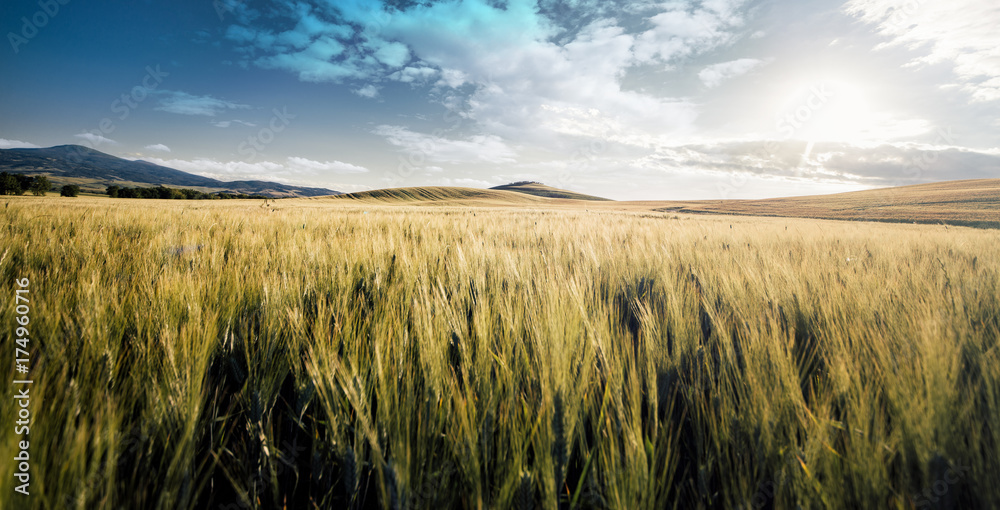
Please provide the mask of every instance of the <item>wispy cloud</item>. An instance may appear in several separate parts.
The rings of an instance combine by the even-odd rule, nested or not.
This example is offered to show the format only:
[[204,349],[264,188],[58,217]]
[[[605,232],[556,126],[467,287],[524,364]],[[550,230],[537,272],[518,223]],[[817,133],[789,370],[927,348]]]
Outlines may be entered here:
[[732,61],[715,64],[705,67],[698,75],[699,79],[709,88],[713,88],[728,80],[745,74],[764,63],[764,61],[759,59],[745,58]]
[[389,75],[389,79],[405,83],[425,83],[436,77],[440,71],[430,67],[407,67]]
[[142,160],[163,166],[225,181],[242,180],[263,180],[288,184],[311,186],[324,186],[339,190],[354,189],[358,186],[331,182],[330,177],[354,174],[360,174],[369,172],[368,168],[339,161],[316,161],[300,157],[290,157],[283,163],[267,161],[254,162],[238,161],[226,161],[209,158],[181,159],[165,159],[154,157],[146,157]]
[[951,65],[964,90],[976,101],[1000,101],[1000,59],[997,55],[997,49],[1000,45],[1000,33],[997,29],[997,21],[1000,17],[1000,3],[975,0],[958,0],[949,2],[881,0],[851,0],[845,4],[845,11],[876,27],[888,40],[885,46],[904,46],[922,55],[911,62],[914,67],[946,62]]
[[339,161],[329,161],[321,162],[299,157],[291,157],[287,159],[291,168],[297,170],[304,170],[318,172],[341,174],[345,174],[366,173],[370,171],[367,168]]
[[242,104],[213,97],[208,95],[202,96],[193,95],[182,91],[161,90],[155,93],[160,96],[159,105],[155,109],[161,111],[182,115],[203,116],[213,117],[225,111],[240,109],[251,109],[250,105]]
[[84,133],[76,134],[75,137],[82,139],[88,142],[93,146],[99,146],[103,144],[114,145],[120,144],[116,141],[94,133],[86,132]]
[[8,139],[0,138],[0,149],[27,148],[39,148],[39,146],[31,143],[25,142],[18,140],[12,140]]
[[146,149],[149,150],[164,152],[171,152],[171,149],[167,146],[163,144],[154,144],[145,146]]
[[256,127],[255,123],[248,122],[237,119],[221,121],[209,121],[213,126],[221,128],[227,128],[234,124],[238,124],[249,127]]
[[493,135],[475,135],[463,140],[450,139],[439,136],[418,133],[401,126],[382,125],[373,130],[374,134],[382,136],[391,144],[417,159],[425,159],[430,161],[446,163],[513,163],[517,155],[500,137]]
[[398,42],[379,42],[373,54],[376,59],[383,64],[390,67],[400,67],[407,63],[410,58],[410,51],[406,45]]
[[[908,142],[886,143],[864,146],[847,143],[815,143],[807,153],[802,142],[724,142],[680,146],[661,149],[645,160],[650,166],[668,169],[695,169],[726,173],[740,173],[812,180],[830,179],[872,186],[890,186],[944,180],[988,178],[1000,172],[1000,155],[984,151],[976,151],[949,145]],[[937,141],[945,142],[943,136]]]
[[[376,97],[378,81],[391,80],[438,89],[440,102],[464,105],[460,113],[486,133],[512,141],[538,140],[547,144],[550,137],[594,132],[647,145],[692,125],[696,112],[688,100],[623,88],[622,79],[629,70],[641,65],[669,69],[685,59],[733,42],[743,23],[743,0],[608,3],[576,2],[559,7],[528,1],[510,1],[502,6],[487,0],[413,4],[403,8],[389,7],[380,1],[339,3],[335,9],[314,8],[302,3],[285,3],[266,21],[246,16],[226,33],[249,63],[261,68],[286,70],[309,82],[362,82],[351,90],[360,97]],[[591,125],[567,132],[562,128],[579,119],[558,118],[557,113],[584,109],[600,112]],[[560,25],[566,18],[580,21],[573,27]],[[732,68],[725,77],[749,70]]]
[[658,60],[669,65],[675,60],[727,44],[735,40],[735,30],[743,24],[743,19],[740,9],[744,2],[740,0],[719,0],[706,2],[696,2],[680,1],[660,4],[665,10],[654,15],[647,20],[653,27],[638,35],[635,48],[635,57],[642,62]]
[[353,93],[361,97],[372,99],[379,97],[379,87],[369,84],[364,86],[357,89],[352,90]]

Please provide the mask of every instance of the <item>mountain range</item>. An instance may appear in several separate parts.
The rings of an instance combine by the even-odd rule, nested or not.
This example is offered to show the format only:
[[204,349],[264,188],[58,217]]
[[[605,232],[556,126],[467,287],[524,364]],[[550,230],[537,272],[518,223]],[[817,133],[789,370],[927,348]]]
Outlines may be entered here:
[[223,181],[186,172],[140,160],[128,160],[78,145],[64,145],[47,148],[0,149],[0,171],[23,174],[46,174],[54,184],[79,184],[83,189],[100,193],[109,185],[132,187],[164,186],[179,188],[190,188],[208,192],[223,192],[239,194],[257,194],[275,197],[305,197],[335,195],[341,192],[329,189],[297,186],[257,180],[235,181]]

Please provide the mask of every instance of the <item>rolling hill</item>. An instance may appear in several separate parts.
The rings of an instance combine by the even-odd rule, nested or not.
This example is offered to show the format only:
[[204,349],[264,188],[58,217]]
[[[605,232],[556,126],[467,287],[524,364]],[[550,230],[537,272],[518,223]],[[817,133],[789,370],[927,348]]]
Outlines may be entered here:
[[950,181],[825,195],[755,200],[744,200],[677,202],[667,206],[655,207],[656,211],[812,218],[843,220],[946,224],[979,227],[1000,228],[1000,179],[980,179],[974,180]]
[[131,186],[155,186],[160,185],[179,188],[190,188],[213,192],[218,191],[248,194],[262,194],[276,197],[287,196],[307,197],[338,194],[339,192],[329,189],[294,186],[271,182],[251,180],[245,181],[222,181],[185,172],[139,160],[133,161],[120,158],[92,149],[77,145],[65,145],[47,148],[31,149],[0,149],[0,171],[25,174],[46,174],[56,184],[77,184],[99,192],[109,185]]
[[557,198],[578,200],[601,201],[612,201],[609,199],[583,194],[551,187],[538,182],[518,182],[505,185],[497,186],[489,189],[496,190],[513,191],[526,194],[550,198]]
[[263,181],[221,181],[142,161],[127,160],[81,146],[65,145],[48,148],[0,150],[0,171],[25,174],[46,174],[54,184],[76,184],[100,193],[107,185],[134,186],[162,186],[197,189],[201,191],[268,195],[274,197],[331,197],[339,200],[388,205],[510,206],[586,208],[596,210],[621,210],[678,213],[790,217],[841,220],[945,224],[1000,229],[1000,179],[952,181],[826,195],[750,200],[660,201],[616,201],[555,188],[536,182],[519,182],[486,189],[455,187],[418,187],[385,189],[345,194],[329,189],[295,186]]
[[394,204],[417,205],[454,205],[477,206],[532,205],[543,205],[554,201],[550,199],[511,191],[457,187],[441,187],[429,186],[427,187],[393,188],[336,195],[332,198],[339,200],[348,200],[390,205]]
[[942,224],[988,228],[1000,228],[1000,179],[953,181],[825,195],[753,200],[653,201],[619,201],[596,199],[572,199],[571,196],[587,196],[533,183],[527,189],[546,191],[550,196],[511,190],[524,184],[510,185],[487,189],[452,187],[421,187],[385,189],[338,195],[336,200],[366,202],[375,205],[422,205],[570,208],[597,211],[618,211],[789,217],[839,220]]

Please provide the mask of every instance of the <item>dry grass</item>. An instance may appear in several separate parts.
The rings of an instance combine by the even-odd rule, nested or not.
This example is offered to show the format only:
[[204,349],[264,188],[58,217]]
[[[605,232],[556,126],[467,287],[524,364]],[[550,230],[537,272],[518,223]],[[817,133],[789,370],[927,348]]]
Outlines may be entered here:
[[352,193],[321,198],[320,200],[347,201],[355,201],[367,203],[389,205],[430,205],[437,206],[446,205],[469,206],[489,206],[546,205],[550,202],[545,198],[509,191],[502,191],[487,189],[456,187],[430,187],[394,188]]
[[696,213],[709,213],[870,221],[960,225],[984,228],[1000,228],[1000,179],[983,179],[979,180],[955,181],[820,196],[759,200],[709,201],[667,205],[656,209]]
[[[824,508],[914,508],[928,502],[922,491],[956,509],[1000,506],[999,231],[963,228],[562,209],[390,207],[342,199],[206,202],[15,197],[5,202],[0,271],[9,293],[15,278],[31,278],[35,356],[31,440],[34,497],[21,499],[13,493],[13,462],[0,463],[0,507],[9,508]],[[12,352],[13,305],[2,308],[2,351]],[[19,438],[7,424],[0,433],[0,456],[12,459]],[[12,424],[11,406],[5,406],[3,423]]]
[[492,187],[491,190],[502,190],[515,191],[520,193],[544,197],[592,201],[608,201],[609,199],[573,192],[552,187],[536,182],[522,182]]

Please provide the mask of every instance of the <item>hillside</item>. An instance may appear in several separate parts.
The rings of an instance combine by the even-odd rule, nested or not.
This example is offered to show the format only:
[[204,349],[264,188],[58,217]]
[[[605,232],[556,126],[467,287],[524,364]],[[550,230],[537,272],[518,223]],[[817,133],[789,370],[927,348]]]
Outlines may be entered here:
[[336,194],[340,192],[327,189],[295,186],[263,181],[222,181],[185,172],[139,160],[135,161],[120,158],[92,149],[77,145],[65,145],[48,148],[32,149],[0,149],[0,171],[27,174],[47,174],[54,184],[77,184],[86,189],[101,191],[109,185],[138,186],[162,186],[199,189],[203,191],[222,191],[234,193],[308,197]]
[[551,199],[510,191],[457,187],[431,187],[392,188],[338,195],[332,198],[339,200],[351,200],[385,204],[436,205],[540,205],[549,203]]
[[[524,184],[485,189],[454,187],[418,187],[385,189],[339,195],[332,198],[386,205],[427,205],[583,208],[587,210],[741,215],[907,223],[944,224],[1000,229],[1000,179],[954,181],[826,195],[754,200],[652,201],[616,201],[600,199],[568,199],[569,196],[586,196],[566,191],[553,197],[523,192]],[[532,182],[526,189],[563,191]],[[523,191],[513,191],[511,187],[520,187]]]
[[709,201],[675,203],[669,206],[653,209],[666,212],[706,213],[867,221],[928,223],[939,223],[979,227],[1000,228],[1000,179],[982,179],[978,180],[951,181],[826,195],[756,200]]
[[597,201],[610,201],[610,199],[583,194],[551,187],[538,182],[519,182],[493,187],[489,189],[495,190],[512,191],[532,195],[550,198]]

